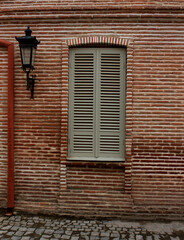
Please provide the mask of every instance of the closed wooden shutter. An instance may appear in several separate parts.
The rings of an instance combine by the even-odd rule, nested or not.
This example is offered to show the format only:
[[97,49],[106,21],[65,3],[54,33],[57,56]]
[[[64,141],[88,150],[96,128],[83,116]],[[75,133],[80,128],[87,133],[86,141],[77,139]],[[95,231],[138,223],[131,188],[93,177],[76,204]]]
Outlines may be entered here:
[[105,157],[103,156],[109,157],[108,156],[120,158],[122,154],[124,131],[123,126],[124,122],[123,120],[124,116],[124,112],[123,110],[124,106],[123,91],[123,57],[121,53],[120,49],[111,49],[111,52],[107,49],[101,49],[100,52],[100,97],[100,109],[99,113],[100,117],[99,119],[100,127],[99,139],[100,143],[99,155]]
[[88,160],[122,160],[124,157],[124,140],[125,136],[124,132],[125,126],[125,49],[119,48],[74,48],[70,50],[69,63],[70,61],[69,76],[69,136],[68,157],[69,159]]

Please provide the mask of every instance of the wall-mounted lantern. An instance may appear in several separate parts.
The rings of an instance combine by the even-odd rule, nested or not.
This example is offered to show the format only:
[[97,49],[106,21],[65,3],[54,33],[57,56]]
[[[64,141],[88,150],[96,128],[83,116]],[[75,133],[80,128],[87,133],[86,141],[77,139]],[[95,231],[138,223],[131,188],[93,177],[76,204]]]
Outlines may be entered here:
[[34,75],[30,77],[29,78],[29,73],[34,70],[34,64],[37,46],[40,42],[36,39],[36,37],[31,36],[31,32],[32,32],[29,25],[25,31],[25,36],[20,37],[16,37],[16,39],[19,43],[21,58],[22,65],[23,71],[27,73],[27,90],[31,89],[31,99],[35,98],[34,97],[34,89],[35,77]]

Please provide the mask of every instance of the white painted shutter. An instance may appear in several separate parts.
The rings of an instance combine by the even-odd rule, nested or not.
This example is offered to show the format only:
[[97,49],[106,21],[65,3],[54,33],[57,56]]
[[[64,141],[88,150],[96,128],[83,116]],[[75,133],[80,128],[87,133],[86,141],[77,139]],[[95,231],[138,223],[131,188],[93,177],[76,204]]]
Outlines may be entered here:
[[69,90],[69,148],[68,157],[69,159],[88,160],[122,160],[124,157],[124,149],[125,101],[125,50],[118,48],[75,48],[70,50]]

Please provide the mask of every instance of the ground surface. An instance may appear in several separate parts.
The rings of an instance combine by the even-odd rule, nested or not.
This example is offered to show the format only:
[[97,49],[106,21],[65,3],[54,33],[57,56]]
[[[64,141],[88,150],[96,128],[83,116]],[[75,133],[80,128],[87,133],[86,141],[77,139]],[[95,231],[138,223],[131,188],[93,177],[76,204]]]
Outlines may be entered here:
[[0,215],[0,239],[3,240],[9,239],[16,240],[38,240],[36,239],[45,240],[49,239],[52,240],[64,239],[75,240],[143,240],[184,240],[184,222],[175,221],[167,223],[159,222],[132,222],[116,220],[96,220],[74,219],[40,216],[35,216],[19,215],[8,217]]

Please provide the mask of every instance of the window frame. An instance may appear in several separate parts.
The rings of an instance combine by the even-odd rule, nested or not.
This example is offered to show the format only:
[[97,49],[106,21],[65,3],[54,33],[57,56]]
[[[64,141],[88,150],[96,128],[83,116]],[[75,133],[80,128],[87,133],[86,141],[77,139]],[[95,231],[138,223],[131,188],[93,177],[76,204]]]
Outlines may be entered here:
[[[96,158],[94,157],[90,157],[84,156],[86,157],[76,156],[70,156],[71,136],[71,119],[70,115],[71,103],[70,93],[71,89],[71,85],[70,80],[71,82],[71,78],[70,76],[74,74],[69,72],[69,96],[68,100],[69,102],[68,107],[69,105],[68,122],[68,149],[67,160],[87,161],[110,161],[114,162],[125,161],[126,157],[126,145],[125,147],[126,142],[126,132],[125,134],[126,128],[126,70],[127,66],[126,59],[127,54],[126,47],[120,46],[122,47],[114,46],[101,46],[103,47],[97,46],[83,46],[81,47],[75,47],[69,48],[69,68],[71,67],[70,64],[71,53],[72,49],[97,49],[95,48],[101,49],[105,49],[107,48],[112,50],[113,49],[116,51],[115,49],[120,49],[122,52],[122,64],[123,66],[121,70],[121,78],[123,82],[122,85],[123,85],[120,96],[122,102],[122,98],[123,100],[123,106],[122,115],[123,113],[122,120],[122,126],[120,132],[122,135],[120,144],[124,147],[123,151],[121,153],[121,157],[117,158],[112,156],[107,157],[105,156]],[[101,95],[97,96],[100,97],[100,96]]]

